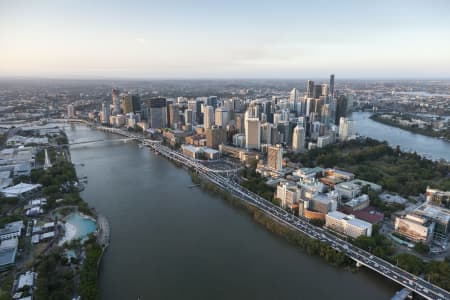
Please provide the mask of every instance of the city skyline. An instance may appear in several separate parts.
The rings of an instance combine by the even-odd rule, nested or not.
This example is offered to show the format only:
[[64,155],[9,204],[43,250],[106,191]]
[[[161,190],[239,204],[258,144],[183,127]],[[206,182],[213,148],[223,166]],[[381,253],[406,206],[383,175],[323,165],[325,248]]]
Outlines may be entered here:
[[340,78],[450,78],[450,40],[443,38],[450,35],[449,2],[436,0],[432,5],[424,1],[381,1],[374,6],[356,1],[329,3],[322,1],[316,3],[283,1],[275,6],[269,2],[245,2],[210,3],[202,0],[187,4],[174,1],[162,3],[137,1],[128,5],[106,2],[87,3],[43,1],[33,3],[16,1],[0,4],[0,42],[3,46],[0,50],[0,71],[2,77],[91,78],[193,79],[248,78],[302,78],[321,77],[325,74],[338,73]]

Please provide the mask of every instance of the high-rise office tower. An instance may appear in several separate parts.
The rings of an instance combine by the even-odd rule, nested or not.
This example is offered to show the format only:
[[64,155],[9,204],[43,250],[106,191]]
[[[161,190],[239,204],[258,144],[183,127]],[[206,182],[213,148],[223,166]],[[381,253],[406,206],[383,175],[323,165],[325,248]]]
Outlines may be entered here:
[[322,91],[321,96],[327,97],[329,92],[329,88],[328,84],[323,84],[321,85],[321,89]]
[[110,110],[109,105],[105,102],[102,103],[101,118],[101,123],[104,124],[109,124]]
[[309,80],[307,82],[306,92],[307,98],[313,98],[314,82],[315,81]]
[[223,107],[220,107],[216,108],[215,113],[215,125],[225,127],[227,126],[229,121],[230,121],[230,114],[229,110],[222,106]]
[[112,99],[113,111],[113,115],[121,114],[120,113],[120,103],[119,94],[120,94],[119,90],[115,89],[112,89]]
[[298,114],[301,107],[301,105],[299,101],[300,99],[300,92],[297,90],[299,89],[293,88],[295,89],[291,90],[289,97],[289,108],[291,112],[296,112],[294,113]]
[[170,104],[168,105],[169,123],[168,121],[170,128],[174,129],[178,128],[178,124],[180,121],[179,110],[179,106],[176,104]]
[[204,128],[207,129],[212,127],[213,124],[214,126],[214,107],[212,106],[206,106],[204,112]]
[[272,131],[273,125],[270,123],[266,122],[266,123],[261,124],[261,136],[260,140],[261,144],[271,144],[272,142],[271,138],[272,136]]
[[266,121],[272,123],[273,123],[273,106],[271,101],[265,101],[264,103],[263,101],[262,108],[264,114],[265,112],[266,117]]
[[259,118],[252,117],[248,117],[248,111],[246,112],[245,123],[246,145],[247,150],[248,149],[255,149],[259,150],[260,148],[260,122]]
[[322,94],[322,86],[320,85],[314,85],[313,93],[313,97],[314,99],[318,99]]
[[141,106],[140,99],[139,95],[135,94],[127,94],[129,95],[125,95],[122,100],[122,110],[124,114],[128,114],[128,113],[132,112],[136,113],[141,111]]
[[334,84],[335,78],[334,74],[331,74],[330,77],[330,90],[329,90],[331,98],[332,97],[334,97],[334,88],[335,82]]
[[347,113],[347,98],[345,95],[341,95],[337,98],[336,102],[335,115],[335,124],[339,126],[340,122],[341,117],[346,117]]
[[166,99],[161,97],[157,97],[155,98],[151,98],[148,102],[150,119],[149,123],[149,127],[154,128],[152,129],[161,128],[165,128],[167,125],[167,114]]
[[193,124],[194,114],[192,109],[186,109],[184,113],[185,119],[185,124],[189,126],[189,125],[192,126]]
[[214,125],[210,128],[206,129],[205,136],[206,134],[206,139],[207,147],[213,148],[217,149],[220,144],[226,143],[227,139],[227,132],[225,128]]
[[282,142],[283,142],[289,145],[291,143],[292,139],[292,135],[290,131],[290,122],[288,121],[280,121],[279,123],[278,121],[277,128],[278,130],[282,136]]
[[300,124],[296,124],[298,125],[294,128],[293,135],[292,148],[295,153],[302,152],[305,150],[305,143],[306,133],[305,128]]
[[212,106],[215,110],[218,106],[218,97],[216,96],[209,96],[207,99],[207,104],[208,106]]
[[240,113],[236,114],[235,113],[236,128],[239,133],[244,133],[245,131],[245,125],[244,114]]
[[283,150],[280,145],[275,145],[277,146],[269,146],[268,149],[268,164],[267,164],[270,169],[277,171],[281,171],[282,169],[282,162]]
[[356,130],[355,126],[354,121],[344,117],[342,117],[340,118],[339,127],[339,134],[341,141],[345,141],[356,134]]

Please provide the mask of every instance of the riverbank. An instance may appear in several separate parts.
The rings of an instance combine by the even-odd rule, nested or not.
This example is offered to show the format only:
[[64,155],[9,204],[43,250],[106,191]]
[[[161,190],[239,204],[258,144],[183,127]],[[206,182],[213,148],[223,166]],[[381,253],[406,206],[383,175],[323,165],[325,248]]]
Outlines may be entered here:
[[354,262],[344,254],[335,250],[325,243],[307,236],[298,231],[296,231],[281,223],[269,217],[268,215],[257,208],[221,189],[216,185],[203,179],[202,177],[195,173],[191,172],[191,178],[193,183],[198,185],[202,190],[219,197],[234,207],[244,211],[257,223],[264,227],[268,231],[282,238],[295,247],[307,254],[312,255],[319,256],[327,262],[337,267],[344,267],[350,270],[356,270]]
[[450,130],[442,131],[434,131],[432,128],[428,127],[422,128],[404,125],[403,125],[398,122],[391,119],[383,118],[378,114],[374,114],[369,117],[374,121],[390,126],[394,127],[411,132],[412,133],[418,134],[430,137],[437,138],[450,142]]

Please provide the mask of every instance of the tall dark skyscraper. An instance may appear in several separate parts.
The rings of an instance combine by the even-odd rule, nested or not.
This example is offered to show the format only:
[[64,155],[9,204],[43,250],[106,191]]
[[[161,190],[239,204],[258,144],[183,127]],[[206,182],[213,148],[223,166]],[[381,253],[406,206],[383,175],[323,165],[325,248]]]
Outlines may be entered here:
[[314,85],[314,81],[310,80],[307,81],[307,87],[306,85],[307,90],[306,93],[308,98],[312,98],[313,97]]
[[150,119],[149,126],[152,128],[165,128],[167,124],[167,114],[166,99],[161,97],[155,97],[157,98],[152,98],[148,100],[149,111]]
[[322,86],[320,85],[314,85],[312,98],[317,99],[322,95]]
[[339,125],[339,121],[341,117],[346,117],[347,111],[347,103],[348,101],[346,96],[344,95],[340,95],[337,100],[336,105],[335,124],[335,125]]
[[214,109],[215,110],[218,106],[218,97],[216,96],[209,96],[207,99],[207,104],[208,106],[212,106]]
[[331,98],[332,97],[334,96],[334,83],[335,77],[334,79],[334,74],[331,74],[330,77],[330,85],[329,90]]

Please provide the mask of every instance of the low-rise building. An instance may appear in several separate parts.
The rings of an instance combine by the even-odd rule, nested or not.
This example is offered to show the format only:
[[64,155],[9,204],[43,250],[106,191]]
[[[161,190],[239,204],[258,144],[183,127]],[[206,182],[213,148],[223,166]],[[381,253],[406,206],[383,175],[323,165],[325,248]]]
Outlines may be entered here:
[[1,241],[0,246],[0,270],[4,270],[13,265],[14,265],[18,247],[18,238],[12,238],[5,240]]
[[425,203],[419,207],[414,210],[414,214],[428,219],[435,223],[434,234],[435,238],[441,238],[445,239],[448,235],[450,231],[450,210],[445,208],[432,205]]
[[326,222],[326,226],[331,229],[344,234],[350,237],[355,238],[362,236],[371,236],[372,232],[372,224],[356,218],[352,215],[347,215],[338,211],[334,211],[327,213],[325,220]]
[[0,190],[4,195],[6,197],[22,197],[31,196],[36,192],[41,189],[42,185],[40,184],[35,184],[19,183],[19,184],[9,187]]
[[190,145],[183,144],[181,147],[184,154],[194,159],[202,159],[203,153],[202,149],[199,147],[197,147]]
[[360,195],[361,191],[361,187],[360,185],[349,182],[342,182],[335,185],[335,191],[338,193],[341,198],[346,199],[351,199],[355,198]]
[[434,230],[435,223],[427,219],[427,218],[412,214],[408,214],[401,217],[396,217],[395,222],[395,231],[399,234],[405,237],[414,242],[429,242],[432,238]]
[[23,221],[16,221],[4,225],[4,226],[0,231],[0,240],[5,240],[20,237],[23,227],[24,229],[24,225]]
[[374,183],[372,182],[367,181],[360,179],[354,179],[350,181],[350,183],[360,185],[361,187],[365,186],[369,186],[370,189],[376,192],[381,192],[382,188],[382,186]]
[[436,206],[450,208],[450,191],[444,191],[436,189],[432,189],[428,187],[427,186],[426,193],[426,198],[427,202]]
[[316,168],[305,168],[297,169],[297,170],[293,172],[293,175],[298,177],[302,180],[305,181],[309,181],[319,177],[322,177],[323,175],[323,169],[319,167],[314,167]]
[[296,184],[292,182],[286,181],[283,182],[280,182],[277,187],[276,196],[276,198],[280,199],[281,205],[281,207],[285,208],[289,208],[293,209],[296,204],[297,206],[300,198],[300,191]]
[[363,194],[348,201],[343,204],[343,205],[347,207],[353,211],[361,210],[369,206],[370,202],[369,196],[367,194]]

